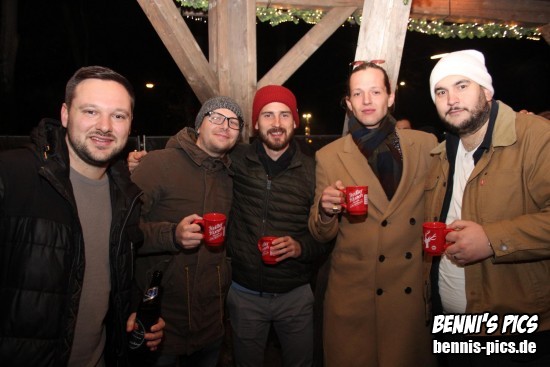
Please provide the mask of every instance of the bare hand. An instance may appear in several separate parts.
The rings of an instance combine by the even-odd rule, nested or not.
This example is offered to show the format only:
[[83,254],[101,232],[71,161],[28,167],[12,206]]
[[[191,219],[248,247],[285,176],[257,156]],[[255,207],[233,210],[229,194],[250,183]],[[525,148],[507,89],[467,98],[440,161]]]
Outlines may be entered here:
[[191,249],[195,248],[199,246],[203,238],[203,234],[201,232],[201,227],[197,224],[193,224],[193,220],[201,219],[203,218],[196,214],[193,214],[182,219],[178,224],[176,228],[176,236],[174,240],[175,242],[185,249]]
[[[163,330],[165,326],[165,321],[161,318],[159,318],[159,321],[151,327],[151,332],[145,333],[144,337],[147,341],[146,345],[151,351],[155,351],[162,340],[163,334]],[[136,311],[129,316],[126,327],[127,326],[126,330],[128,333],[136,329],[138,325],[135,323],[136,315]]]
[[143,150],[141,151],[133,151],[129,153],[127,160],[128,165],[130,172],[134,172],[132,171],[138,166],[142,159],[147,153],[147,151]]
[[343,194],[341,190],[345,188],[341,180],[337,180],[334,184],[326,187],[323,191],[320,202],[320,212],[323,219],[328,219],[336,214],[340,213],[342,210]]
[[274,256],[277,256],[276,261],[280,262],[288,258],[296,258],[300,256],[302,252],[300,243],[289,236],[284,236],[276,239],[272,242],[271,254]]
[[455,230],[446,235],[446,241],[453,243],[445,251],[446,256],[454,263],[461,266],[483,260],[494,255],[494,252],[489,243],[489,240],[481,225],[471,221],[455,220],[447,226]]

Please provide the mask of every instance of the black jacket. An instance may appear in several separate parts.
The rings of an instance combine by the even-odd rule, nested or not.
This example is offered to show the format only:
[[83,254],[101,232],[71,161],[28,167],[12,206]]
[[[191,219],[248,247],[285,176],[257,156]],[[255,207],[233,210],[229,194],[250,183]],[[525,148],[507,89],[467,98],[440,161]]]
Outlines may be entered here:
[[[69,175],[69,158],[65,138],[65,130],[58,121],[44,119],[33,132],[31,138],[33,144],[28,147],[0,153],[0,300],[0,362],[6,366],[65,366],[70,355],[80,298],[85,266],[83,236]],[[109,365],[123,365],[126,360],[126,338],[125,327],[129,312],[129,299],[131,287],[133,255],[132,244],[142,240],[138,225],[139,217],[139,190],[129,179],[128,168],[120,161],[108,169],[112,207],[112,220],[110,238],[110,253],[111,291],[108,315],[105,322],[107,326],[106,359]]]
[[[326,253],[328,246],[315,241],[308,231],[308,219],[315,192],[315,163],[313,159],[304,155],[295,144],[295,153],[286,169],[273,177],[268,176],[258,156],[257,145],[261,143],[257,140],[251,144],[237,146],[231,154],[233,176],[233,199],[228,230],[227,249],[232,262],[232,279],[244,287],[257,291],[280,293],[289,291],[311,281],[315,264],[321,255]],[[301,243],[302,253],[299,258],[288,259],[274,266],[263,264],[257,245],[259,238],[263,236],[284,236],[288,235]]]

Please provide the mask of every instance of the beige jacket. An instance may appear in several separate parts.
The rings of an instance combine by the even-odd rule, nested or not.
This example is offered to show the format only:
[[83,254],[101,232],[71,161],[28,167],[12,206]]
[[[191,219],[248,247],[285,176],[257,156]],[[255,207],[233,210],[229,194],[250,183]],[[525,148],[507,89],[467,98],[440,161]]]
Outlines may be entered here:
[[[495,251],[494,257],[465,267],[467,305],[466,313],[492,312],[500,315],[524,313],[539,315],[539,331],[550,330],[550,125],[543,118],[532,115],[515,113],[509,106],[499,102],[499,109],[492,137],[491,147],[480,159],[470,177],[464,192],[462,211],[462,219],[476,222],[482,225]],[[431,152],[436,159],[426,182],[426,221],[439,216],[443,202],[448,179],[449,164],[445,144],[443,143]]]
[[[398,130],[403,157],[403,172],[399,186],[392,200],[388,201],[383,188],[369,166],[367,161],[349,135],[326,146],[316,153],[316,198],[310,214],[309,226],[313,236],[322,242],[337,237],[332,256],[324,307],[324,340],[325,360],[326,366],[386,366],[390,367],[407,366],[433,366],[430,339],[430,330],[427,326],[428,317],[425,312],[425,290],[422,273],[423,265],[421,238],[421,229],[424,216],[424,182],[429,166],[429,151],[437,145],[434,135],[412,130]],[[356,220],[343,215],[339,220],[335,217],[327,224],[320,222],[318,206],[323,189],[337,180],[341,180],[344,185],[368,185],[369,195],[368,217]]]

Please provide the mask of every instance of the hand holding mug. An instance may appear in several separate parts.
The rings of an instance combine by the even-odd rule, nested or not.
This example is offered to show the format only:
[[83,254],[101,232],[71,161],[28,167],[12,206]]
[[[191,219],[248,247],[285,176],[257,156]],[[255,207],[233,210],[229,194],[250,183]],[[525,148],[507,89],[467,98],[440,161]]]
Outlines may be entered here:
[[489,239],[482,225],[472,221],[460,220],[456,220],[448,225],[456,230],[448,236],[453,244],[446,249],[446,254],[449,259],[458,265],[464,265],[484,260],[495,255]]
[[174,232],[174,237],[173,239],[174,243],[180,246],[185,249],[191,249],[195,248],[199,246],[203,237],[202,233],[200,231],[201,229],[194,221],[201,218],[198,214],[193,214],[182,219],[177,225]]
[[277,263],[277,256],[273,254],[273,241],[279,237],[271,236],[265,236],[260,238],[257,245],[262,257],[262,261],[266,264],[272,265]]
[[322,216],[325,220],[339,213],[341,210],[342,197],[343,195],[341,191],[344,187],[341,181],[337,180],[333,185],[330,185],[325,188],[322,193],[319,205],[319,211]]
[[226,216],[221,213],[208,213],[203,215],[202,219],[195,219],[192,223],[197,224],[202,228],[203,234],[203,240],[207,246],[220,246],[224,244],[225,238],[225,234]]
[[351,215],[358,215],[356,216],[366,215],[368,211],[368,186],[348,186],[341,190],[344,195],[344,202],[340,205]]

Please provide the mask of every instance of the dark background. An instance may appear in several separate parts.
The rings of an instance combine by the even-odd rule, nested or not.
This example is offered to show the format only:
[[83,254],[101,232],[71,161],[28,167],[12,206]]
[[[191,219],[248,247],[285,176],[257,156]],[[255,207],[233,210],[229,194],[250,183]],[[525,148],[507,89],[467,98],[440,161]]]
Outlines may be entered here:
[[[184,126],[191,126],[200,104],[138,4],[132,0],[73,0],[43,1],[19,0],[18,5],[18,51],[16,60],[14,89],[7,94],[3,94],[0,104],[0,135],[27,135],[42,117],[58,118],[66,82],[78,67],[96,64],[111,67],[127,77],[135,87],[137,96],[133,133],[151,135],[172,135]],[[429,94],[428,79],[435,62],[429,59],[429,55],[469,48],[478,49],[485,54],[488,68],[493,77],[495,96],[517,110],[526,109],[536,113],[550,109],[550,101],[547,90],[550,80],[550,48],[543,38],[539,41],[506,39],[444,39],[415,32],[407,32],[399,79],[407,83],[397,91],[395,117],[409,117],[415,129],[427,125],[439,128],[438,119]],[[344,111],[340,104],[348,71],[348,64],[354,59],[359,27],[347,25],[342,27],[285,83],[297,96],[300,113],[308,112],[312,114],[311,123],[312,134],[341,134],[344,118]],[[312,27],[306,24],[284,23],[275,27],[260,22],[257,27],[258,80]],[[206,54],[207,51],[207,23],[188,19],[187,23]],[[153,90],[145,88],[145,82],[154,82],[156,86]],[[297,133],[303,133],[303,126]]]

